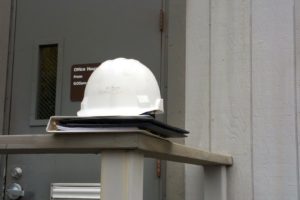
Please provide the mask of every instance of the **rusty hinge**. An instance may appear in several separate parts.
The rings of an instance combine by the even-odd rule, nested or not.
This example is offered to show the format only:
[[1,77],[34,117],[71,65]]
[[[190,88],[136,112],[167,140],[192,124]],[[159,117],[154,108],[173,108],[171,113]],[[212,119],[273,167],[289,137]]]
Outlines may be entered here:
[[160,32],[163,32],[164,30],[164,25],[165,27],[164,23],[165,19],[164,18],[164,11],[162,8],[160,11],[160,24],[159,22],[160,26]]
[[156,160],[156,174],[159,179],[161,176],[161,160]]

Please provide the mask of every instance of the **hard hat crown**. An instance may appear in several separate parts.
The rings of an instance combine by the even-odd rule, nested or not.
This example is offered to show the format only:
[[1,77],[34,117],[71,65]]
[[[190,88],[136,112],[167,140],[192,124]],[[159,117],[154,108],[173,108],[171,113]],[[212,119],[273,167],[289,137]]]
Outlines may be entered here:
[[79,116],[125,116],[138,115],[149,112],[158,113],[163,112],[163,100],[161,97],[158,84],[152,72],[144,65],[138,61],[133,59],[117,58],[117,59],[105,61],[93,72],[88,81],[85,89],[84,98],[81,104],[81,110],[76,114]]

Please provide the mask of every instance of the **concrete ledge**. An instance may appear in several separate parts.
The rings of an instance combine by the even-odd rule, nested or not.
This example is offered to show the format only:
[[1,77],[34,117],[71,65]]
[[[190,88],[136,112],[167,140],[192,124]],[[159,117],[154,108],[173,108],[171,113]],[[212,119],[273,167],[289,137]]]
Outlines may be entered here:
[[224,165],[229,166],[233,164],[233,160],[231,156],[223,155],[209,152],[174,143],[164,138],[161,138],[142,130],[134,130],[130,131],[126,131],[90,133],[76,133],[54,134],[48,134],[0,135],[0,154],[49,154],[72,153],[90,153],[95,154],[100,153],[104,150],[120,150],[137,151],[143,153],[145,157],[156,158],[178,162],[200,165]]

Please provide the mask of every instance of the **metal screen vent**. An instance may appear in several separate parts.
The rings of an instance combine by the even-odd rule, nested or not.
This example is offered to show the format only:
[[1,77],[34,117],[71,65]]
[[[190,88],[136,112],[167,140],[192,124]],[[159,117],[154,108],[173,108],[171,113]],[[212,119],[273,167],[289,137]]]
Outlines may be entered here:
[[38,85],[37,100],[36,119],[48,119],[55,114],[56,89],[57,66],[58,48],[58,44],[53,44],[51,45],[41,45],[39,48],[39,72]]
[[68,200],[72,199],[77,200],[100,200],[100,184],[98,183],[55,183],[51,184],[51,193],[50,191],[51,196],[50,200]]

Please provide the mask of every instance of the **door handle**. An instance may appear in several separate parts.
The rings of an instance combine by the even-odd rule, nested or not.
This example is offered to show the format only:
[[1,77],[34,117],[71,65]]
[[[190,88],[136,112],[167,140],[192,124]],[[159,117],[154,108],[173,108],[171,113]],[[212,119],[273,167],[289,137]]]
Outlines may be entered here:
[[14,200],[19,199],[17,198],[23,197],[25,193],[24,190],[23,191],[21,185],[17,184],[19,183],[13,183],[11,184],[10,184],[6,190],[6,193],[9,199]]

